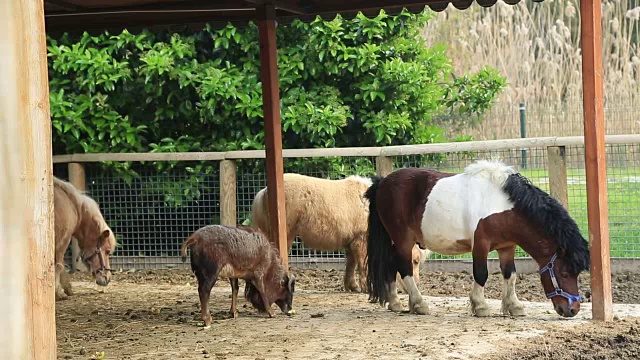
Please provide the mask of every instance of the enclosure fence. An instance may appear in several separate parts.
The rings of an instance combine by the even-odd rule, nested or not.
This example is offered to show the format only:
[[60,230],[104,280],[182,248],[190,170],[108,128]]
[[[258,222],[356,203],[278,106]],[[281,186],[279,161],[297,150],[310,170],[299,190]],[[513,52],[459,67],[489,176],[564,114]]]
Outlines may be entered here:
[[[208,224],[250,224],[251,204],[256,193],[266,186],[264,151],[242,151],[199,153],[82,154],[54,156],[54,174],[84,190],[98,202],[106,220],[116,235],[119,245],[112,258],[114,270],[183,268],[179,253],[181,243],[195,230]],[[462,172],[465,166],[479,159],[498,159],[512,166],[567,207],[587,239],[586,185],[583,136],[555,137],[364,148],[284,149],[285,172],[293,172],[322,178],[337,179],[356,174],[364,176],[385,175],[396,169],[406,167],[424,167],[450,172]],[[607,151],[610,238],[612,258],[640,259],[640,135],[607,135]],[[306,267],[324,264],[340,266],[344,259],[343,251],[317,251],[305,247],[297,238],[289,254],[291,267]],[[433,255],[433,260],[453,262],[469,259],[471,254],[456,256]],[[119,163],[131,164],[124,171],[113,166]],[[529,258],[519,248],[516,257]],[[493,251],[489,257],[496,258],[497,254]]]

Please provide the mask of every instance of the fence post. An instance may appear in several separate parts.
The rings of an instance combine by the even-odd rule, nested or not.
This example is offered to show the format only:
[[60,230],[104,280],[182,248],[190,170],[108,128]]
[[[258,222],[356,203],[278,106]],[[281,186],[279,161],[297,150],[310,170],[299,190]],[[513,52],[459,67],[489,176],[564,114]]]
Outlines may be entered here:
[[236,164],[234,160],[222,160],[220,163],[220,221],[221,225],[236,226],[237,221],[236,194]]
[[383,156],[379,156],[377,157],[376,158],[376,174],[379,176],[386,176],[393,172],[393,162],[391,157]]
[[[521,138],[525,138],[527,137],[526,132],[526,110],[525,103],[520,103],[519,111],[520,113],[520,126]],[[526,148],[521,150],[522,156],[522,168],[525,169],[527,168],[527,152]]]
[[565,209],[569,210],[567,184],[567,175],[565,151],[565,146],[547,146],[547,152],[549,175],[549,187],[551,196],[560,202]]
[[[80,191],[86,191],[86,182],[84,165],[81,163],[69,163],[68,168],[69,182]],[[79,270],[79,266],[83,268],[82,270],[87,270],[80,260],[79,262],[80,251],[79,246],[77,240],[74,236],[71,242],[72,258],[71,263],[71,267],[74,272]]]

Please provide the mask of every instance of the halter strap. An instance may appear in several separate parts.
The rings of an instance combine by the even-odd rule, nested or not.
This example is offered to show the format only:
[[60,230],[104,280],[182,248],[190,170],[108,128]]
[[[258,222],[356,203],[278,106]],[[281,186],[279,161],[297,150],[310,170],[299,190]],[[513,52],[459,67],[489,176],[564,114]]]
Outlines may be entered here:
[[106,267],[105,265],[104,258],[102,254],[102,250],[101,245],[99,239],[99,244],[94,252],[94,253],[83,259],[84,262],[87,263],[93,258],[96,256],[98,256],[100,267],[91,272],[95,275],[97,272],[102,271],[112,271],[111,269]]
[[538,271],[540,275],[547,271],[549,272],[552,283],[554,287],[554,291],[546,294],[546,298],[549,299],[556,296],[560,296],[566,298],[568,302],[568,305],[570,308],[575,301],[581,302],[584,298],[580,295],[576,295],[570,294],[561,289],[558,283],[555,273],[554,268],[554,264],[557,258],[557,253],[555,253],[550,260],[548,264]]

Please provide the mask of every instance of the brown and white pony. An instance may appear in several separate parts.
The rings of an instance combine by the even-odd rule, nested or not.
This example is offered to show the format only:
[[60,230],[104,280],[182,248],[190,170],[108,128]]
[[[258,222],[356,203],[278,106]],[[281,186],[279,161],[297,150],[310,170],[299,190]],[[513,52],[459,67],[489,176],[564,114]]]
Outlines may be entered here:
[[56,300],[62,300],[73,294],[64,269],[64,255],[73,237],[77,240],[81,253],[80,257],[83,263],[93,275],[98,285],[107,286],[111,277],[111,272],[109,260],[109,256],[116,246],[116,241],[112,231],[104,219],[97,203],[69,183],[54,177],[55,242]]
[[425,169],[411,168],[400,169],[383,178],[375,178],[366,195],[370,202],[368,249],[368,287],[371,300],[383,305],[388,302],[390,311],[402,311],[396,290],[396,272],[399,272],[409,296],[410,313],[428,314],[428,306],[414,282],[411,269],[411,249],[415,244],[441,254],[454,255],[472,252],[474,284],[470,297],[472,315],[487,316],[491,313],[484,297],[484,286],[488,277],[487,258],[490,251],[497,250],[504,279],[504,290],[502,300],[502,313],[517,316],[524,316],[524,308],[515,293],[516,271],[513,258],[517,244],[539,264],[541,281],[547,297],[551,299],[557,314],[566,317],[574,317],[579,311],[582,297],[578,295],[578,275],[589,268],[589,249],[576,224],[561,204],[509,167],[499,162],[481,160],[468,166],[462,174],[454,174]]

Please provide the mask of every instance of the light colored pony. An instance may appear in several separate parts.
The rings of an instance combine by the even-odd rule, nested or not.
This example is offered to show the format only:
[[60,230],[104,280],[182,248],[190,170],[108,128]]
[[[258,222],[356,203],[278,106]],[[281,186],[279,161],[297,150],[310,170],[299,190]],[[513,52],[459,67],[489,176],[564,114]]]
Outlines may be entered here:
[[97,203],[69,183],[54,177],[55,241],[56,298],[56,300],[62,300],[73,294],[64,267],[64,255],[73,237],[77,240],[80,250],[80,258],[82,262],[93,275],[98,285],[105,286],[110,282],[111,274],[109,256],[116,246],[116,240],[110,228],[104,219]]
[[[368,200],[364,199],[364,194],[371,184],[371,179],[355,175],[339,180],[331,180],[290,173],[285,173],[284,183],[288,247],[290,251],[294,237],[299,236],[306,247],[318,250],[333,251],[344,249],[346,256],[346,266],[344,280],[344,287],[346,291],[366,292],[366,240],[368,228]],[[259,228],[265,234],[270,234],[270,223],[267,188],[265,187],[255,195],[252,206],[252,226]],[[417,245],[414,250],[414,273],[419,273],[419,264],[426,254],[420,252]],[[356,267],[359,275],[359,284],[356,280]]]

